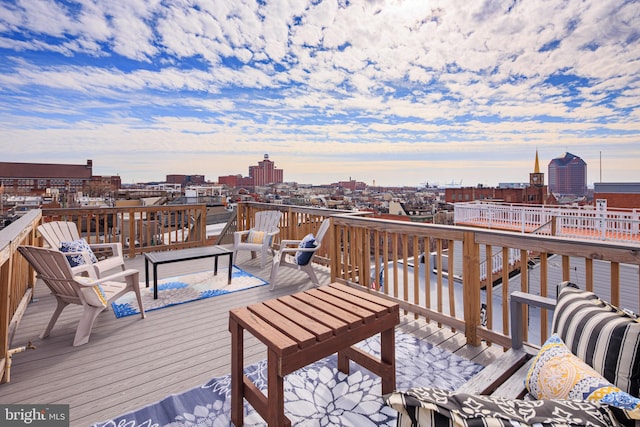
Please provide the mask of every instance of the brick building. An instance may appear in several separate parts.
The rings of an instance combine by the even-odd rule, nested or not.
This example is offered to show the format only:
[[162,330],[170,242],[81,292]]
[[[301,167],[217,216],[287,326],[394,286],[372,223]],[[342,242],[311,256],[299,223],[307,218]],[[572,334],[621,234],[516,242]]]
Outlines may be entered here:
[[264,154],[264,160],[259,162],[258,165],[249,166],[249,177],[243,177],[239,175],[218,176],[218,183],[224,185],[235,188],[252,188],[258,186],[263,186],[283,183],[283,169],[277,169],[274,162],[270,160],[268,154]]
[[226,176],[218,176],[218,184],[225,185],[232,188],[244,188],[248,187],[253,188],[253,179],[249,177],[243,177],[240,175],[230,175]]
[[264,160],[258,163],[258,165],[249,167],[249,177],[252,178],[254,186],[262,186],[281,183],[283,182],[283,169],[277,169],[274,162],[270,160],[268,154],[264,154]]
[[489,187],[480,186],[476,187],[450,188],[445,188],[445,201],[449,203],[479,201],[487,201],[520,204],[556,204],[556,200],[554,196],[548,193],[547,188],[544,184],[544,173],[540,173],[538,154],[536,150],[535,164],[533,172],[529,174],[529,184],[520,186],[511,186]]
[[594,183],[594,200],[601,199],[607,200],[607,207],[610,208],[636,209],[640,209],[640,183]]
[[367,184],[363,182],[357,181],[351,179],[348,181],[340,181],[336,183],[332,183],[331,186],[334,187],[340,187],[344,189],[348,189],[355,192],[356,191],[362,191],[367,189]]
[[180,184],[184,188],[190,185],[203,185],[206,183],[204,175],[190,175],[172,174],[170,175],[166,175],[166,183],[173,184]]
[[94,176],[92,172],[92,160],[87,160],[87,164],[81,165],[36,163],[0,162],[0,183],[5,194],[27,196],[44,196],[49,189],[61,193],[69,192],[74,193],[81,192],[88,195],[117,190],[121,185],[120,176]]

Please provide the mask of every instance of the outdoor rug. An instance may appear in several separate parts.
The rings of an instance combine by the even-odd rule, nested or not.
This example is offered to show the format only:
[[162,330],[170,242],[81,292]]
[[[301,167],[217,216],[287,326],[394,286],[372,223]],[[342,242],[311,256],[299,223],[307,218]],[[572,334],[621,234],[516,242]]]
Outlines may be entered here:
[[[349,376],[337,371],[337,356],[333,355],[286,376],[284,380],[285,396],[285,415],[291,420],[293,425],[309,427],[324,426],[344,426],[357,427],[380,426],[396,426],[396,411],[384,405],[381,393],[381,382],[378,376],[352,362]],[[172,395],[158,402],[107,421],[96,423],[93,427],[211,426],[231,426],[230,409],[231,379],[229,375],[215,378],[203,385],[180,394]],[[452,390],[458,387],[481,370],[482,366],[422,341],[410,334],[396,333],[396,389],[403,390],[418,386],[429,386]],[[266,360],[245,368],[245,373],[262,390],[266,390]],[[265,422],[245,400],[244,426],[266,426]],[[362,349],[380,356],[379,335],[358,344]]]
[[[145,311],[151,311],[166,307],[239,291],[267,284],[267,282],[233,265],[231,284],[227,284],[228,278],[228,268],[218,269],[218,273],[214,276],[212,271],[199,272],[181,276],[158,280],[158,299],[153,299],[153,282],[148,289],[141,282],[141,292]],[[134,293],[130,292],[112,303],[113,311],[117,318],[139,314],[138,305]]]

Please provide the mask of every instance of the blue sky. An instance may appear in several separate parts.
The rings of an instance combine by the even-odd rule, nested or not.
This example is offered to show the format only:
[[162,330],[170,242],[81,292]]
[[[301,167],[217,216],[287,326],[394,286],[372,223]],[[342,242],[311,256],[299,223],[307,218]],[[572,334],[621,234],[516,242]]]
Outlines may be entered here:
[[163,180],[167,174],[202,174],[214,182],[219,175],[246,174],[267,152],[288,181],[317,184],[353,179],[379,185],[420,185],[424,183],[476,185],[528,181],[537,150],[544,173],[550,160],[569,150],[588,164],[588,181],[640,182],[640,2],[619,0],[479,1],[223,0],[0,0],[0,160],[5,161],[82,164],[92,158],[95,174],[120,174],[124,183]]

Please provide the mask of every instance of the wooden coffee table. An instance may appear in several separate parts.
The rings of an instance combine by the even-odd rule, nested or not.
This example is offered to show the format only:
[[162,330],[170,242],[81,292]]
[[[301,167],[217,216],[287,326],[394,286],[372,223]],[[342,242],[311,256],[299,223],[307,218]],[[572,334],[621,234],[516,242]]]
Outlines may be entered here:
[[[338,367],[340,371],[349,374],[349,359],[382,377],[382,394],[391,393],[395,388],[395,327],[399,322],[399,308],[398,304],[370,293],[337,283],[229,311],[229,324],[232,348],[231,371],[232,380],[231,411],[232,420],[236,427],[243,426],[243,398],[247,400],[271,427],[290,426],[291,422],[284,414],[283,376],[334,353],[338,353]],[[245,329],[267,346],[267,396],[244,375],[243,333]],[[379,359],[353,346],[357,343],[378,333],[381,333],[381,355]]]
[[214,257],[214,275],[217,275],[218,265],[218,256],[229,256],[228,275],[228,284],[231,284],[233,263],[233,252],[225,247],[216,245],[214,246],[208,246],[158,252],[149,252],[144,254],[145,258],[145,275],[146,287],[149,288],[149,263],[153,264],[153,287],[154,299],[158,299],[157,272],[158,265],[163,264],[205,258],[210,257]]

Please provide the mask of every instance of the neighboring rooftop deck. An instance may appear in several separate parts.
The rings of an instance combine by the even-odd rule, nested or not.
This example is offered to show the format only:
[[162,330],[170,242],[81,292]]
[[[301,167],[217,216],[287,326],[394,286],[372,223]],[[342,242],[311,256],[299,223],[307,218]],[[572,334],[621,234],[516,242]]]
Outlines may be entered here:
[[[71,346],[81,306],[68,306],[60,317],[49,338],[42,340],[38,338],[55,308],[55,301],[42,283],[36,283],[35,300],[28,308],[13,340],[13,348],[31,341],[38,348],[14,355],[10,382],[0,386],[0,403],[58,403],[70,405],[71,426],[86,426],[152,403],[172,394],[203,384],[213,377],[230,373],[231,348],[228,327],[228,311],[233,308],[295,292],[310,283],[306,274],[290,269],[281,269],[279,277],[282,282],[293,284],[272,291],[266,286],[149,312],[143,321],[138,315],[117,319],[110,310],[101,314],[95,323],[89,344],[78,347]],[[433,344],[485,365],[502,352],[498,346],[467,346],[464,335],[411,316],[401,317],[400,330],[413,333]],[[168,264],[159,269],[159,277],[169,277],[210,268],[211,258],[197,261]],[[247,271],[264,279],[269,280],[270,264],[261,270],[258,259],[251,260],[248,252],[239,252],[236,264]],[[245,349],[246,363],[253,363],[266,357],[265,347],[249,335]],[[144,256],[127,260],[127,266],[139,270],[144,281]],[[329,270],[318,267],[320,283],[330,283]]]
[[577,207],[570,206],[532,205],[485,202],[460,202],[454,204],[454,220],[456,225],[479,227],[545,235],[568,237],[579,239],[635,243],[640,242],[640,213],[635,209],[607,209],[605,199],[604,204],[600,203],[594,208],[589,206]]

